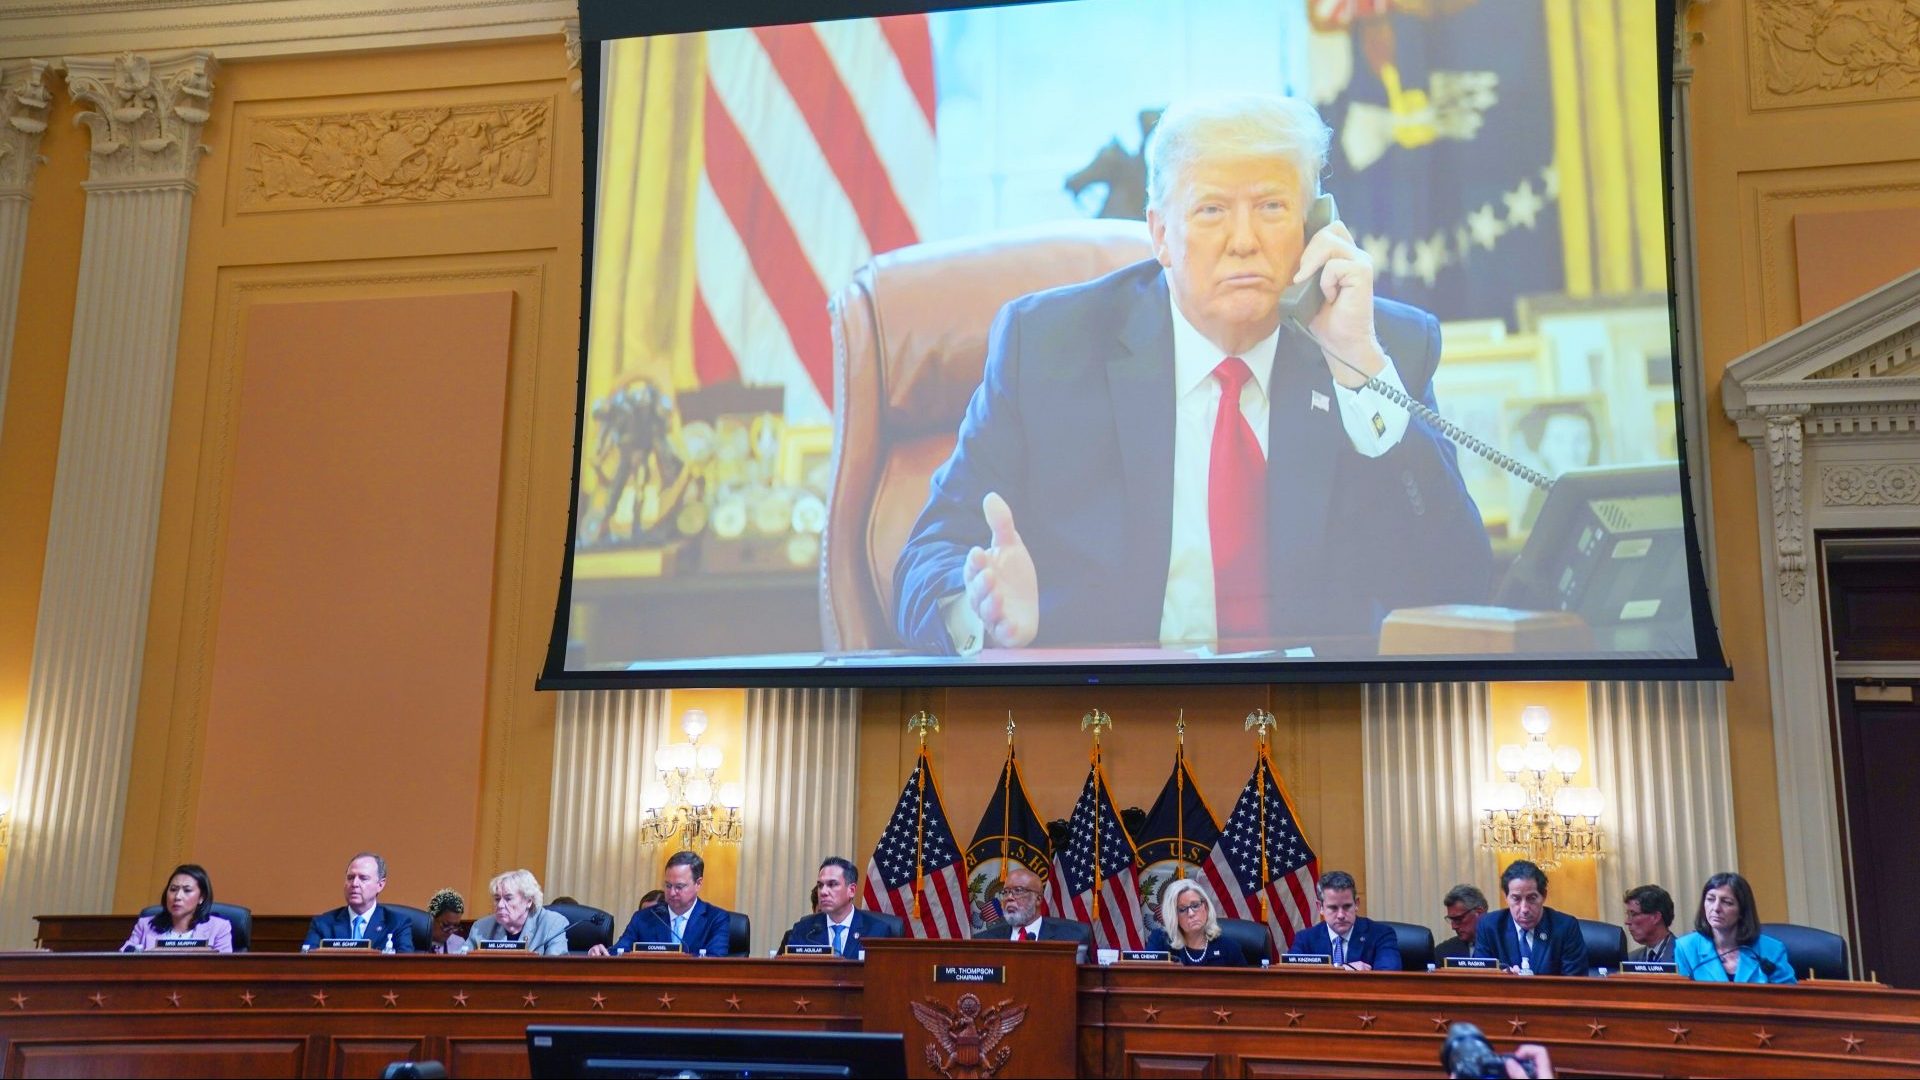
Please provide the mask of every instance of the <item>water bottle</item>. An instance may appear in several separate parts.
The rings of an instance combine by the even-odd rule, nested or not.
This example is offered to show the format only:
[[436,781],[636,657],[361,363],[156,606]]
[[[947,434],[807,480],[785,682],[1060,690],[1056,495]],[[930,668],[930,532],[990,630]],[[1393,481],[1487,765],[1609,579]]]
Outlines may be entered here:
[[707,954],[707,950],[703,948],[698,951],[698,958],[706,958]]
[[1609,976],[1609,969],[1605,967],[1599,967],[1597,970],[1598,977],[1605,978]]
[[1521,960],[1519,975],[1524,976],[1532,976],[1534,973],[1531,967],[1530,961],[1530,957],[1522,957]]
[[382,953],[386,955],[394,955],[396,952],[394,941],[393,934],[389,933],[386,938]]
[[1266,957],[1263,957],[1260,962],[1260,966],[1263,970],[1269,968],[1270,964],[1270,959]]
[[1430,973],[1434,972],[1436,969],[1436,965],[1433,963],[1426,963],[1426,971]]
[[300,953],[307,953],[311,951],[312,947],[310,944],[303,942],[300,948]]

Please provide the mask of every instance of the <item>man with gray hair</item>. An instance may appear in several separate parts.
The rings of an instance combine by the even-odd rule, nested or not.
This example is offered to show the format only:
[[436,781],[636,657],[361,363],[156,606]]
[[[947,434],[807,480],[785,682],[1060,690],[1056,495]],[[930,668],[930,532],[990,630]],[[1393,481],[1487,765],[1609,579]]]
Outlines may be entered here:
[[1434,951],[1435,961],[1439,963],[1450,957],[1466,957],[1471,955],[1479,918],[1487,912],[1487,901],[1482,891],[1470,884],[1458,884],[1448,891],[1443,900],[1445,919],[1455,935],[1437,944]]
[[[1254,651],[1335,639],[1371,641],[1391,609],[1487,599],[1492,554],[1482,521],[1460,477],[1453,449],[1376,388],[1382,384],[1434,405],[1430,385],[1441,347],[1434,316],[1375,296],[1373,263],[1340,221],[1308,231],[1331,133],[1310,105],[1293,98],[1247,93],[1176,103],[1164,113],[1147,144],[1148,224],[1154,257],[1095,280],[1020,297],[1003,307],[990,330],[984,374],[895,569],[897,632],[912,649],[965,655],[984,647],[1123,645]],[[1306,285],[1306,302],[1282,303],[1293,283]]]
[[325,942],[364,941],[370,948],[383,951],[390,946],[395,953],[415,951],[412,919],[379,903],[377,899],[387,884],[387,866],[383,857],[373,852],[359,852],[347,864],[343,889],[345,905],[311,918],[303,949],[319,948]]

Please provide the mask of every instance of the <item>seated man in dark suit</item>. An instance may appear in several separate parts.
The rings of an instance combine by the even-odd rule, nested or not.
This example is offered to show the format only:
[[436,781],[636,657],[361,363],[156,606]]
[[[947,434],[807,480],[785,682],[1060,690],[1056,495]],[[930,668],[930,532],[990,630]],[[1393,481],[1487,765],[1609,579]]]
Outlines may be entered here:
[[[718,957],[728,955],[730,917],[727,911],[699,901],[699,893],[704,877],[704,861],[695,851],[682,850],[669,857],[663,877],[664,904],[636,911],[612,949],[617,953],[642,942],[678,944],[682,952],[694,956]],[[609,954],[605,946],[594,945],[588,955],[603,956]]]
[[1475,935],[1473,955],[1496,958],[1511,973],[1586,975],[1588,971],[1588,954],[1578,919],[1545,906],[1548,884],[1545,872],[1528,860],[1515,860],[1502,874],[1501,883],[1508,910],[1481,917]]
[[[1453,445],[1417,422],[1379,386],[1437,408],[1431,385],[1441,354],[1440,326],[1433,314],[1375,296],[1375,264],[1343,223],[1311,224],[1331,131],[1305,100],[1250,94],[1172,103],[1144,147],[1153,258],[1092,281],[1024,296],[1005,305],[990,328],[983,376],[894,569],[896,632],[909,650],[967,656],[983,648],[1145,646],[1175,649],[1267,650],[1328,640],[1372,639],[1394,608],[1487,601],[1493,557],[1481,516],[1461,477]],[[1310,303],[1282,302],[1293,282],[1312,283]]]
[[1629,954],[1628,959],[1649,962],[1675,962],[1674,946],[1677,939],[1670,929],[1676,911],[1671,895],[1661,886],[1648,884],[1632,889],[1624,895],[1625,914],[1624,923],[1636,946]]
[[857,872],[853,862],[836,856],[825,859],[819,868],[816,888],[818,898],[816,912],[798,920],[788,932],[786,940],[791,944],[822,944],[831,946],[836,954],[849,959],[858,959],[862,952],[861,942],[866,938],[893,937],[893,928],[888,923],[857,907]]
[[1452,888],[1443,899],[1445,918],[1454,935],[1436,946],[1434,951],[1435,963],[1442,963],[1449,957],[1471,957],[1479,921],[1489,908],[1484,893],[1472,884],[1459,884]]
[[1041,879],[1023,866],[1015,866],[1008,870],[999,898],[1003,920],[986,926],[973,934],[976,939],[998,939],[1056,941],[1070,941],[1087,948],[1093,947],[1091,927],[1076,921],[1046,917],[1042,913],[1045,902]]
[[317,948],[324,939],[356,939],[369,941],[375,949],[384,950],[390,946],[395,953],[414,951],[414,934],[410,919],[379,904],[377,898],[387,884],[387,867],[382,857],[369,851],[353,856],[346,869],[344,888],[345,906],[317,915],[311,920],[303,948]]
[[1356,884],[1350,873],[1334,870],[1322,874],[1316,886],[1323,921],[1297,935],[1288,950],[1288,955],[1328,955],[1336,966],[1356,970],[1403,970],[1396,932],[1357,914]]

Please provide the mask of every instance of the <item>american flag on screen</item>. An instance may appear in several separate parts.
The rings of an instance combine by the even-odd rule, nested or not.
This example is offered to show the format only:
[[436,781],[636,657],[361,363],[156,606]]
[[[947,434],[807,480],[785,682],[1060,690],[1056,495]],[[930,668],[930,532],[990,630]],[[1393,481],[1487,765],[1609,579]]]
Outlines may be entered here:
[[1064,849],[1056,851],[1047,887],[1050,911],[1092,926],[1097,948],[1144,949],[1138,854],[1113,806],[1102,768],[1096,757],[1069,821],[1070,839]]
[[937,193],[934,62],[927,15],[902,16],[709,32],[703,123],[704,163],[696,197],[696,291],[693,320],[693,363],[702,384],[731,379],[787,386],[787,415],[796,419],[826,419],[833,396],[828,302],[872,256],[915,243],[928,233]]
[[1300,932],[1317,921],[1314,899],[1318,861],[1298,822],[1297,817],[1277,782],[1270,757],[1262,747],[1253,774],[1236,803],[1201,873],[1229,916],[1266,922],[1283,948]]
[[960,851],[945,814],[926,750],[922,748],[895,810],[868,864],[863,896],[866,908],[902,918],[909,936],[927,938],[967,938],[967,896]]

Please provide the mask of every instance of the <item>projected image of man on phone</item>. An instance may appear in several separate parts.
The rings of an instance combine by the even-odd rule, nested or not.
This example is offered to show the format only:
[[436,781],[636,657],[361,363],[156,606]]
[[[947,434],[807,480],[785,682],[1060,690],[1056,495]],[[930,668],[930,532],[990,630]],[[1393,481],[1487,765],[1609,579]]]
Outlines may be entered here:
[[984,375],[895,570],[897,631],[913,650],[944,654],[1032,647],[1136,646],[1232,653],[1310,647],[1322,654],[1370,651],[1382,619],[1395,608],[1486,601],[1493,558],[1480,514],[1460,477],[1453,447],[1365,382],[1371,377],[1432,407],[1431,377],[1440,355],[1439,322],[1429,313],[1375,296],[1373,263],[1318,190],[1331,133],[1306,102],[1248,93],[1174,102],[1147,144],[1148,220],[1155,257],[1090,282],[1025,296],[1002,308],[991,332]]

